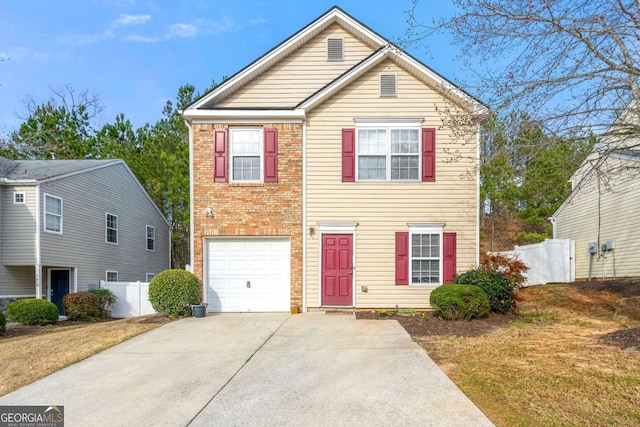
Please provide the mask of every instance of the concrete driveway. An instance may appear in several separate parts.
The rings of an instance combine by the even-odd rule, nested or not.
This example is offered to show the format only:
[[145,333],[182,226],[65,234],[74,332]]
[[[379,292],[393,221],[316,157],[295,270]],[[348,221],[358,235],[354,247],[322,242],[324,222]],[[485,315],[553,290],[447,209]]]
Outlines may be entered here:
[[174,322],[139,336],[0,398],[0,405],[65,405],[65,426],[298,426],[363,426],[378,425],[461,426],[489,426],[493,425],[395,321],[357,320],[351,315],[326,315],[322,313],[309,313],[297,315],[256,313],[210,315],[205,318],[189,318]]

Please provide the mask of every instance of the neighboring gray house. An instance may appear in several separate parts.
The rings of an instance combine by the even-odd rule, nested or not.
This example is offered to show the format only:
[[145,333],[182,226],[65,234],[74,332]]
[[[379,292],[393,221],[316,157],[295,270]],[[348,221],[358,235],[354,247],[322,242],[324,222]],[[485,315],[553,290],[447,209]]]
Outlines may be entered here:
[[156,274],[170,267],[170,225],[123,160],[45,160],[13,161],[0,157],[0,309],[4,309],[9,302],[20,298],[33,297],[48,299],[60,307],[62,298],[67,293],[87,290],[91,284],[98,284],[100,280],[113,281],[147,281]]

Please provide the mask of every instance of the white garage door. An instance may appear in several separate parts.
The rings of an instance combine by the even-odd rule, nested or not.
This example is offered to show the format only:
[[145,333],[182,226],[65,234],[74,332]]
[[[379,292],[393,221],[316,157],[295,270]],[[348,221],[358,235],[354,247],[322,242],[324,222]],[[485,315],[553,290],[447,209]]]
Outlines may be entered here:
[[207,257],[206,269],[208,310],[212,312],[242,312],[289,311],[290,305],[290,242],[288,238],[251,238],[221,239],[215,238],[206,241]]

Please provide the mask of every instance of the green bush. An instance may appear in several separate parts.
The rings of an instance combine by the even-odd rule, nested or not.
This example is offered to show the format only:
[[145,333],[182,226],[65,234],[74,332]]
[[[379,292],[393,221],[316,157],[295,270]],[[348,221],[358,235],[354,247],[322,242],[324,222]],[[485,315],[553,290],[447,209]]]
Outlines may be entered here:
[[0,335],[4,335],[6,331],[6,319],[3,313],[1,311],[0,314]]
[[494,270],[487,270],[481,267],[466,272],[456,277],[453,283],[478,286],[485,292],[489,299],[492,312],[500,313],[506,313],[514,308],[515,302],[514,285],[510,283],[509,279],[504,273]]
[[191,306],[200,303],[200,282],[196,276],[185,270],[172,269],[164,271],[155,276],[149,284],[149,300],[154,308],[158,313],[165,314],[173,317],[182,316],[191,316],[192,312]]
[[15,301],[9,304],[7,308],[7,314],[9,321],[16,322],[26,325],[38,325],[53,324],[57,323],[59,315],[58,310],[55,304],[43,299],[29,298],[31,299],[23,299]]
[[490,305],[488,297],[482,289],[476,286],[451,284],[438,287],[431,292],[430,297],[430,303],[433,308],[436,315],[448,320],[469,320],[487,316],[490,311]]
[[66,316],[71,320],[76,320],[93,321],[101,318],[101,303],[99,297],[89,292],[78,292],[65,295],[62,300],[62,304]]
[[99,299],[100,303],[100,318],[108,318],[110,315],[110,308],[115,302],[117,298],[111,290],[102,288],[95,289],[89,290],[89,293],[96,295]]

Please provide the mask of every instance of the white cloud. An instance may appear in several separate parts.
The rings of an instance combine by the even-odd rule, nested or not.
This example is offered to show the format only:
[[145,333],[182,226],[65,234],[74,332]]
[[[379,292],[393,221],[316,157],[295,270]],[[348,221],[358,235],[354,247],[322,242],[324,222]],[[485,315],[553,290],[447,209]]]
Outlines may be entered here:
[[196,36],[199,32],[198,28],[194,24],[181,23],[177,23],[170,26],[168,30],[167,38],[178,37],[191,37]]
[[112,22],[112,26],[120,26],[137,25],[145,23],[151,19],[151,15],[147,14],[143,15],[136,15],[122,14],[120,17]]
[[166,40],[166,37],[149,36],[145,36],[135,33],[131,34],[124,37],[124,41],[136,42],[141,43],[154,43],[161,42]]
[[206,20],[200,19],[195,21],[202,29],[202,33],[209,35],[219,35],[236,27],[235,23],[228,17],[224,17],[218,21],[214,20]]
[[249,25],[254,25],[263,24],[267,22],[267,20],[261,17],[260,18],[256,18],[252,19],[249,21]]
[[59,39],[63,43],[72,45],[83,46],[95,44],[103,41],[111,39],[115,37],[114,31],[106,31],[102,33],[90,34],[80,34],[78,35],[64,36]]

